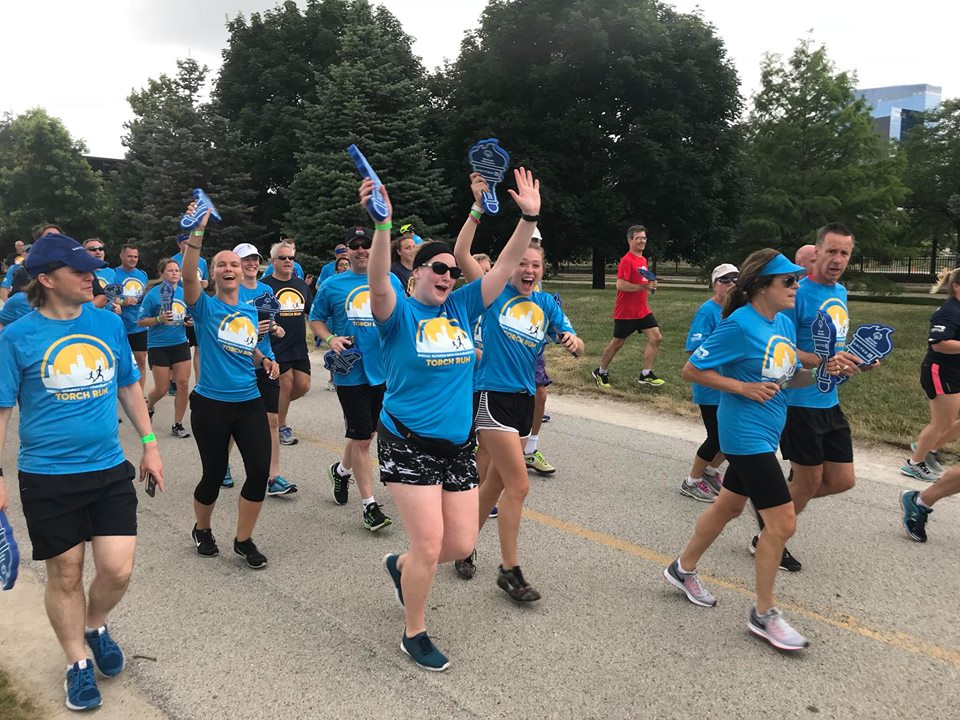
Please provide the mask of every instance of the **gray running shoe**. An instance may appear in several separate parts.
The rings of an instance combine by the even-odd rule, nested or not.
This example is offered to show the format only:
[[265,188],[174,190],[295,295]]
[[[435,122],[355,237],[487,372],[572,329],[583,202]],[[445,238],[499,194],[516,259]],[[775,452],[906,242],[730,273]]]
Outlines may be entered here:
[[716,497],[713,492],[711,486],[707,484],[704,480],[697,481],[694,485],[688,485],[687,480],[682,480],[679,492],[684,495],[698,501],[706,503],[713,503]]
[[751,610],[748,627],[751,633],[766,640],[776,648],[786,651],[796,651],[801,650],[809,646],[809,642],[788,623],[779,608],[772,608],[762,615],[758,615],[755,606]]
[[931,470],[924,461],[915,464],[912,460],[908,459],[905,464],[901,466],[900,471],[903,475],[931,483],[936,481],[940,476]]
[[[942,475],[945,469],[940,460],[940,451],[931,451],[926,454],[924,461],[930,470],[939,475]],[[917,443],[915,442],[910,445],[912,451],[916,452]]]
[[715,495],[719,495],[722,485],[723,478],[722,474],[718,473],[714,475],[703,473],[702,480],[708,485]]
[[702,584],[696,572],[681,574],[678,568],[678,560],[676,560],[663,571],[664,577],[668,583],[682,591],[690,602],[696,605],[704,607],[712,607],[716,605],[716,599]]

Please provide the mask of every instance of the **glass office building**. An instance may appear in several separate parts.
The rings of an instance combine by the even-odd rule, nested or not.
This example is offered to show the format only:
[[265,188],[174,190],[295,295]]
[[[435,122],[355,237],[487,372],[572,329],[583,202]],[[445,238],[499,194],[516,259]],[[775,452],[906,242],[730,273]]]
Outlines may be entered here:
[[864,98],[871,107],[874,129],[883,136],[890,139],[903,140],[911,128],[917,123],[920,113],[935,109],[940,106],[942,87],[925,84],[856,89],[856,94]]

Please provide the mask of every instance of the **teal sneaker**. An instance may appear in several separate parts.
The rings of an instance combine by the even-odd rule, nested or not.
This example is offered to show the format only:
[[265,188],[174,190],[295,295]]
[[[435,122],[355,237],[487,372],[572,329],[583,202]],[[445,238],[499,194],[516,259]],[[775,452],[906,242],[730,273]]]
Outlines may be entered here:
[[276,475],[272,480],[268,482],[267,495],[272,496],[281,496],[298,492],[298,485],[287,482],[281,475]]
[[70,709],[76,711],[83,711],[92,709],[101,706],[102,698],[96,683],[92,661],[88,658],[78,661],[67,670],[64,685],[66,696],[66,706]]
[[221,487],[228,489],[233,488],[234,486],[230,464],[228,463],[225,475],[221,483]]
[[125,667],[125,657],[122,651],[110,635],[107,626],[107,624],[90,632],[84,632],[85,639],[92,652],[97,669],[106,677],[113,677],[119,674]]
[[906,532],[914,541],[924,543],[928,540],[925,528],[929,515],[934,509],[920,506],[917,501],[920,493],[914,490],[906,490],[901,493],[900,499],[902,511],[902,524]]
[[448,658],[435,647],[425,631],[407,639],[405,632],[402,637],[400,646],[401,650],[413,660],[420,667],[430,671],[439,672],[446,670],[450,664]]
[[403,601],[401,581],[401,572],[398,567],[397,562],[400,555],[394,554],[386,554],[382,562],[394,585],[395,591],[395,596],[399,604],[403,607]]

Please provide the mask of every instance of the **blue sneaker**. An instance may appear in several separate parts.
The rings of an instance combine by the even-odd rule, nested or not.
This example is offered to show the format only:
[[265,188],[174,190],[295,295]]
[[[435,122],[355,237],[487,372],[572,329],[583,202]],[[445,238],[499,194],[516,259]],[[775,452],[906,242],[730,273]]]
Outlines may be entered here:
[[446,670],[449,666],[449,659],[435,647],[425,631],[407,639],[405,632],[402,637],[400,647],[403,652],[407,655],[419,666],[427,670],[438,672]]
[[89,710],[100,706],[102,702],[101,695],[97,687],[92,661],[88,659],[83,659],[74,664],[67,670],[64,685],[66,696],[66,705],[69,709],[77,711]]
[[84,633],[85,640],[92,652],[97,669],[106,677],[113,677],[119,674],[125,667],[125,657],[122,651],[110,635],[107,626],[105,625],[95,630]]
[[395,596],[400,605],[403,606],[403,601],[401,581],[401,572],[398,567],[397,562],[400,555],[394,554],[386,554],[382,562],[390,577],[395,587]]
[[498,507],[494,506],[490,512],[488,516],[488,518],[497,518],[498,516]]
[[175,397],[177,393],[177,387],[175,382],[171,381],[168,388],[168,396]]
[[917,501],[920,493],[914,490],[906,490],[901,493],[900,501],[903,512],[902,524],[906,532],[913,540],[923,543],[927,541],[925,527],[929,514],[934,510],[920,506]]
[[229,463],[228,463],[225,475],[221,483],[221,487],[229,489],[234,487],[234,484],[232,476],[231,467]]
[[267,495],[274,496],[281,496],[298,492],[298,485],[287,482],[281,475],[276,475],[273,480],[268,482]]

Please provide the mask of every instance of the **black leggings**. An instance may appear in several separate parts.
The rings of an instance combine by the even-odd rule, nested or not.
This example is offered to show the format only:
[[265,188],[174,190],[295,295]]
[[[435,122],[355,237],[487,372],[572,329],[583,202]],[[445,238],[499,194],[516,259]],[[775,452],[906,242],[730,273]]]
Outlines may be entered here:
[[265,408],[260,398],[239,402],[228,402],[209,399],[193,391],[190,396],[191,422],[193,434],[200,454],[202,466],[202,476],[194,491],[195,500],[204,505],[211,505],[216,502],[229,460],[228,452],[230,436],[234,439],[243,459],[246,475],[246,479],[241,490],[241,497],[252,502],[263,502],[266,493],[271,455],[271,436]]
[[714,405],[699,405],[700,410],[703,423],[707,433],[707,437],[698,449],[696,454],[699,458],[708,462],[712,461],[720,450],[717,414],[718,406]]

